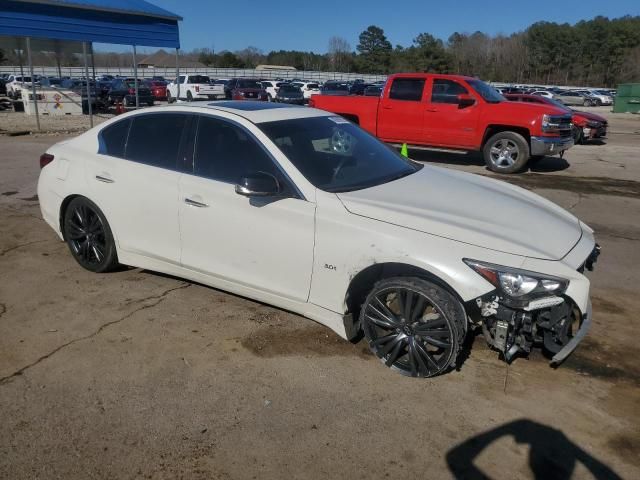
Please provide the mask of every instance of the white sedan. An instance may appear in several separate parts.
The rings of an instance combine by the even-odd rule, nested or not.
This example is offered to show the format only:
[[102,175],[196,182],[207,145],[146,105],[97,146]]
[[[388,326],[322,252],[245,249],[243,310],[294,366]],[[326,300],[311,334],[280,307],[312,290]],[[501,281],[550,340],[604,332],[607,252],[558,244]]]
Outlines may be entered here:
[[432,377],[453,368],[469,329],[481,327],[489,344],[508,360],[538,345],[553,354],[557,364],[574,349],[590,325],[589,281],[583,271],[592,268],[598,253],[592,230],[568,212],[526,190],[486,177],[414,163],[343,118],[317,109],[247,101],[232,101],[193,106],[179,105],[132,112],[110,120],[73,139],[55,145],[42,155],[38,191],[43,217],[68,247],[79,266],[100,273],[124,264],[175,275],[293,311],[324,324],[346,339],[356,339],[363,333],[372,351],[389,367],[409,376]]
[[534,91],[530,94],[552,99],[556,97],[554,95],[552,92],[544,90],[536,90],[538,91]]

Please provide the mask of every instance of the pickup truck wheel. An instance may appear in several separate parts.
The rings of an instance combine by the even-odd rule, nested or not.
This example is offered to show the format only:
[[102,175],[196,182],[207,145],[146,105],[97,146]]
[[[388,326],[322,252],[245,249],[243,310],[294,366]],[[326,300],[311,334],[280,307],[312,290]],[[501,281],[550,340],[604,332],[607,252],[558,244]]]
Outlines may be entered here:
[[193,97],[190,91],[187,91],[187,100],[188,102],[192,102],[193,101]]
[[175,98],[174,100],[169,92],[167,92],[167,100],[168,104],[172,104],[175,100]]
[[436,376],[449,370],[455,363],[466,332],[466,315],[460,302],[449,292],[437,285],[418,277],[397,277],[382,280],[377,282],[367,297],[360,311],[360,321],[366,338],[373,353],[387,366],[404,375],[423,378]]
[[491,170],[498,173],[514,173],[523,169],[529,158],[529,147],[525,138],[516,132],[504,131],[496,134],[489,138],[483,149],[483,153],[486,165]]

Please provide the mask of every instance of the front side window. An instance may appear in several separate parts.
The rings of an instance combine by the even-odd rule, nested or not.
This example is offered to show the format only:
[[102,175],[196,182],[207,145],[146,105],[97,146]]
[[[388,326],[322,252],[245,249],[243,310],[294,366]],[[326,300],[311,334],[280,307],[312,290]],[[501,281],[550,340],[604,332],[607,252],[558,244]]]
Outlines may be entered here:
[[425,79],[403,78],[394,79],[390,89],[389,98],[394,100],[415,101],[421,101],[425,83]]
[[202,116],[199,121],[196,141],[194,161],[194,174],[203,177],[222,182],[235,184],[245,175],[260,172],[271,174],[282,183],[282,176],[279,170],[271,158],[252,136],[244,129],[234,124],[217,118]]
[[402,157],[394,150],[343,118],[338,116],[295,119],[261,123],[256,124],[273,142],[309,182],[316,187],[329,192],[342,192],[363,189],[391,181],[412,174],[422,167]]
[[163,113],[159,114],[149,114],[134,116],[126,145],[125,159],[162,168],[175,169],[182,136],[188,115],[177,113]]
[[500,92],[499,92],[493,87],[480,80],[476,79],[470,79],[466,81],[486,102],[491,103],[498,103],[506,100],[505,99]]
[[463,94],[468,94],[467,89],[457,82],[446,79],[434,79],[433,84],[431,98],[431,103],[439,103],[458,104],[458,95]]

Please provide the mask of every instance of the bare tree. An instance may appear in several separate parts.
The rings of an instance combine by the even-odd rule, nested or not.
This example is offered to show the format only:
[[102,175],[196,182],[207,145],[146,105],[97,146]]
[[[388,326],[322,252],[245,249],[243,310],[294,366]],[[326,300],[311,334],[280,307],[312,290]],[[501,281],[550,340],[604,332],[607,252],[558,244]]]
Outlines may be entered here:
[[328,47],[328,51],[331,68],[335,71],[340,71],[344,70],[348,63],[349,58],[351,54],[351,47],[347,40],[341,37],[334,36],[329,39]]

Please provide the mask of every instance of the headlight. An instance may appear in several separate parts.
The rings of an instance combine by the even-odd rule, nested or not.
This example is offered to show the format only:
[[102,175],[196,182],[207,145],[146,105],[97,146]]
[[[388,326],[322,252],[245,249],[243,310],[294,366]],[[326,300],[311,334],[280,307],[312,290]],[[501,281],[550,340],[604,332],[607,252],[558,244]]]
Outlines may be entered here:
[[601,123],[597,121],[588,121],[587,124],[588,127],[593,128],[599,128],[601,125]]
[[564,293],[569,283],[568,280],[552,276],[520,269],[481,262],[469,259],[462,259],[466,264],[507,296],[518,300],[527,298],[549,295],[558,295]]

